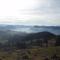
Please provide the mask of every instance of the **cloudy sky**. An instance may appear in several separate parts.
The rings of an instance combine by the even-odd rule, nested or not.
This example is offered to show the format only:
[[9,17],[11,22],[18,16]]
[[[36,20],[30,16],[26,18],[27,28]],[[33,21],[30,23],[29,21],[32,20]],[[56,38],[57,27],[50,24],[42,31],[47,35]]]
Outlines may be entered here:
[[59,25],[60,27],[60,0],[0,0],[0,25],[1,23],[12,24],[21,24],[34,25]]

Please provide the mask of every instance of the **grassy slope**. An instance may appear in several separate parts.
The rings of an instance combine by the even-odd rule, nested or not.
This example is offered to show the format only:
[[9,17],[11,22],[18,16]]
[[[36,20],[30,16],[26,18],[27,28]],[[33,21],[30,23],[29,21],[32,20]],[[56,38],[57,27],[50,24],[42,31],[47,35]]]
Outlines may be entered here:
[[48,56],[49,58],[50,59],[52,55],[56,53],[60,58],[60,46],[58,47],[54,47],[42,48],[36,48],[32,49],[34,48],[30,49],[28,49],[22,50],[24,49],[20,50],[16,50],[9,52],[5,52],[0,50],[0,59],[7,60],[16,60],[20,59],[24,56],[26,55],[26,57],[27,55],[29,59],[26,60],[43,60],[45,56]]

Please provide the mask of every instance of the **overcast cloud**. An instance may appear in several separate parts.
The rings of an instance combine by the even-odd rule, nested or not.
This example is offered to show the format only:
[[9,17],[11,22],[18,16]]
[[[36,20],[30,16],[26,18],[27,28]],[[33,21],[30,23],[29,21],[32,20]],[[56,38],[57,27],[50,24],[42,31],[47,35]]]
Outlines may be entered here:
[[59,25],[60,27],[60,0],[4,0],[0,1],[0,23],[4,23],[17,24],[25,24],[36,25],[34,24],[41,25]]

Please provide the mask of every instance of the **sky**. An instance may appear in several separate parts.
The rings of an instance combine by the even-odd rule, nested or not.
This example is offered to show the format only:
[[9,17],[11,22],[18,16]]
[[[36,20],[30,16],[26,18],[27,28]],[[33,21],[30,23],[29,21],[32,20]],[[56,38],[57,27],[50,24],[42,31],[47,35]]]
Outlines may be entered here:
[[1,23],[6,24],[18,24],[31,25],[56,25],[60,26],[60,0],[0,0],[0,24],[3,24]]

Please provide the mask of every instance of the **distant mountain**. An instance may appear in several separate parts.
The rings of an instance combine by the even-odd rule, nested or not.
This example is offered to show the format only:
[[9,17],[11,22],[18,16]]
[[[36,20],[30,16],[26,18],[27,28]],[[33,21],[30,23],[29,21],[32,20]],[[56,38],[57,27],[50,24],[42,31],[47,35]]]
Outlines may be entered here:
[[33,33],[32,33],[26,36],[25,39],[25,40],[29,40],[38,39],[50,39],[56,36],[52,33],[44,31],[45,32]]
[[[25,26],[25,25],[0,25],[0,44],[1,44],[5,47],[2,48],[7,47],[7,46],[9,47],[10,46],[10,47],[17,47],[17,48],[22,48],[22,47],[25,48],[25,47],[40,46],[40,47],[44,45],[44,46],[46,45],[47,46],[48,45],[49,46],[50,43],[50,47],[51,45],[53,46],[54,45],[55,46],[56,45],[56,46],[60,46],[60,26]],[[44,44],[45,44],[45,45]]]
[[0,43],[4,43],[7,42],[14,37],[19,36],[26,36],[27,33],[23,32],[14,31],[8,30],[0,30]]
[[[6,35],[2,34],[2,36],[1,36],[3,41],[7,41],[5,40],[3,40],[3,35],[5,36],[4,39],[8,39],[8,41],[4,43],[3,48],[5,47],[8,48],[6,47],[12,48],[10,47],[15,48],[20,48],[18,49],[23,48],[31,48],[37,46],[38,47],[42,47],[55,46],[60,46],[60,35],[56,35],[50,32],[44,31],[43,32],[33,33],[28,34],[22,33],[10,35],[6,33],[5,32]],[[10,38],[7,37],[8,35],[9,37]],[[11,32],[10,31],[10,33],[11,33]],[[0,41],[1,41],[1,40],[0,39]]]
[[7,30],[16,31],[29,33],[34,33],[46,31],[56,34],[56,35],[60,35],[60,26],[32,26],[20,25],[0,25],[0,30],[5,30],[3,31]]
[[[53,41],[57,42],[56,41],[56,35],[52,33],[44,31],[44,32],[35,33],[27,34],[26,36],[22,36],[16,35],[12,38],[9,40],[8,44],[11,44],[12,48],[14,46],[18,48],[28,47],[29,48],[33,46],[40,46],[45,45],[43,44],[47,45],[50,40],[51,40],[51,43],[53,43],[55,47],[55,43],[52,42]],[[49,44],[51,45],[50,43]],[[41,44],[42,44],[43,45],[41,45]]]

